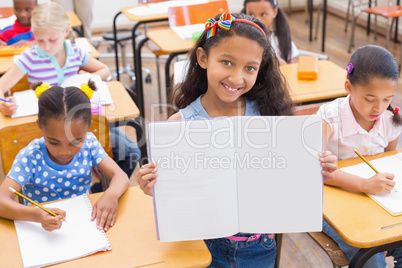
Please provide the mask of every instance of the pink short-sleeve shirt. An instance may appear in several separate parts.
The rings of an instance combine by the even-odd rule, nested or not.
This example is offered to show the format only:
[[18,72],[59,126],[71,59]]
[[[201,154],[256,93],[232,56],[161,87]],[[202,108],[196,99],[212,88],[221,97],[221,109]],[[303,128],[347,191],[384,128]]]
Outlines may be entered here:
[[343,98],[339,98],[327,104],[321,106],[317,114],[321,115],[323,119],[331,126],[331,132],[328,143],[327,149],[337,156],[339,160],[357,157],[353,149],[355,149],[364,155],[372,155],[384,152],[384,150],[388,145],[388,143],[398,138],[401,132],[401,127],[397,126],[392,123],[392,117],[393,115],[391,111],[386,110],[375,123],[372,129],[368,132],[359,125],[356,121],[350,106],[350,95]]

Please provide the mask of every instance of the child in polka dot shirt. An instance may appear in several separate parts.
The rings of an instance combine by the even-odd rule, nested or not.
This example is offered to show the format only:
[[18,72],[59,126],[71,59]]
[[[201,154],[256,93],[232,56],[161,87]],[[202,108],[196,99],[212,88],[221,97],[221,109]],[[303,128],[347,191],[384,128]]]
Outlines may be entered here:
[[92,220],[96,220],[98,228],[106,230],[114,224],[116,217],[119,197],[124,193],[128,186],[129,182],[127,175],[106,153],[94,134],[88,132],[92,119],[90,102],[88,96],[81,90],[75,87],[64,88],[56,86],[43,92],[39,98],[39,110],[37,123],[43,134],[42,138],[33,140],[30,144],[19,152],[6,178],[0,187],[0,217],[16,220],[22,220],[40,222],[43,228],[50,231],[60,228],[64,219],[66,219],[66,212],[56,208],[50,209],[59,216],[55,217],[34,206],[25,206],[14,201],[15,194],[8,190],[9,186],[16,189],[36,202],[44,202],[73,197],[84,194],[88,194],[92,178],[92,168],[97,167],[111,180],[109,188],[104,192],[102,196],[94,205],[93,209]]

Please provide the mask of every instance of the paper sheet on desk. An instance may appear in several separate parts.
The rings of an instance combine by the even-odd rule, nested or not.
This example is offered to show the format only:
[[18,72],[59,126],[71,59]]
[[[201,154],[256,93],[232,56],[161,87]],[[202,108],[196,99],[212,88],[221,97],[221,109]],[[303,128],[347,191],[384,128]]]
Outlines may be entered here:
[[171,29],[177,33],[180,37],[180,38],[184,40],[188,39],[192,39],[193,33],[197,32],[202,31],[205,29],[205,24],[194,24],[190,25],[176,27],[174,27]]
[[[396,184],[395,183],[395,188],[397,191],[393,191],[389,194],[380,195],[366,194],[392,215],[394,216],[402,214],[402,167],[401,169],[402,161],[402,153],[400,153],[392,156],[388,156],[381,158],[375,160],[369,161],[379,172],[386,172],[393,173],[395,176],[394,180]],[[359,164],[347,167],[341,168],[341,170],[364,178],[369,178],[376,173],[365,163]]]
[[185,6],[199,4],[207,3],[209,1],[205,0],[177,0],[175,1],[167,1],[153,4],[149,4],[146,6],[140,6],[129,9],[126,11],[134,15],[139,16],[143,16],[161,14],[168,13],[168,7]]
[[[83,50],[88,52],[92,52],[92,49],[90,45],[88,40],[85,38],[76,38],[75,41],[75,45]],[[72,42],[68,39],[67,38],[66,42],[70,43]]]
[[38,114],[38,100],[35,93],[32,89],[16,92],[12,95],[15,99],[18,106],[16,113],[11,116],[11,118],[15,118],[34,115]]
[[106,82],[102,81],[100,77],[100,76],[88,73],[83,73],[85,74],[78,74],[71,76],[66,79],[65,79],[61,85],[62,87],[73,86],[80,88],[82,83],[88,83],[88,80],[91,79],[94,81],[100,96],[100,102],[104,105],[109,105],[113,104],[113,101],[111,96],[107,85]]

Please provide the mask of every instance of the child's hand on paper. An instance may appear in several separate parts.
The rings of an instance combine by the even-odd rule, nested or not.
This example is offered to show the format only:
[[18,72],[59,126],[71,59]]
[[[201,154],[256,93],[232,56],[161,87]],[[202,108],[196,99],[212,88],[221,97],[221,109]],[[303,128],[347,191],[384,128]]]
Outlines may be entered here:
[[58,229],[60,229],[62,225],[62,222],[65,221],[66,217],[66,211],[60,209],[54,208],[48,208],[48,209],[58,215],[56,217],[52,215],[51,215],[47,212],[40,209],[40,222],[43,228],[47,231],[52,231]]
[[0,41],[0,47],[7,46],[7,43],[5,41],[1,40]]
[[0,110],[4,115],[9,116],[10,116],[15,113],[18,107],[17,105],[14,97],[5,97],[6,100],[11,101],[11,102],[0,101]]
[[322,168],[323,168],[321,172],[324,177],[324,180],[330,179],[334,177],[333,172],[338,169],[336,163],[338,158],[329,151],[322,151],[324,152],[319,153],[319,159],[321,163]]
[[394,179],[395,175],[390,173],[379,173],[363,181],[362,189],[364,193],[373,194],[387,194],[391,193],[392,189],[394,189],[395,183]]
[[109,191],[105,191],[103,194],[94,205],[93,208],[91,220],[96,220],[97,229],[106,231],[114,225],[116,218],[118,207],[118,202],[119,196],[115,196]]
[[144,165],[140,168],[136,174],[136,178],[141,190],[146,194],[152,196],[152,188],[155,184],[156,183],[158,174],[157,173],[157,163],[151,163]]

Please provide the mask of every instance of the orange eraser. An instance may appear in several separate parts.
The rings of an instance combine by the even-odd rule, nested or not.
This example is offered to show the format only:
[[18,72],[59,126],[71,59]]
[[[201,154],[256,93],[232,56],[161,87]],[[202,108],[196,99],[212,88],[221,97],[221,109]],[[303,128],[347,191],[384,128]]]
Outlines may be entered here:
[[301,80],[313,80],[317,79],[318,73],[318,58],[313,56],[301,56],[299,57],[298,70],[298,79]]

